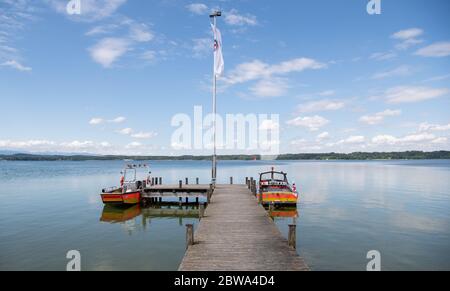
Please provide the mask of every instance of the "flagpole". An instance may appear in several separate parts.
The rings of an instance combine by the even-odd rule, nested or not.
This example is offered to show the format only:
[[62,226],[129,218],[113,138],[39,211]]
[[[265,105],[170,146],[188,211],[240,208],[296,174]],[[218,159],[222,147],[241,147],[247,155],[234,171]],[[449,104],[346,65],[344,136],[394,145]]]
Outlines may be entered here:
[[[216,145],[217,137],[216,127],[217,117],[217,78],[215,64],[213,66],[213,98],[212,102],[213,112],[213,148],[214,146],[212,161],[212,183],[215,187],[216,184],[217,178],[217,149]],[[216,41],[216,32],[217,22],[216,17],[221,16],[221,11],[217,11],[210,15],[210,17],[213,18],[214,31],[214,41]]]

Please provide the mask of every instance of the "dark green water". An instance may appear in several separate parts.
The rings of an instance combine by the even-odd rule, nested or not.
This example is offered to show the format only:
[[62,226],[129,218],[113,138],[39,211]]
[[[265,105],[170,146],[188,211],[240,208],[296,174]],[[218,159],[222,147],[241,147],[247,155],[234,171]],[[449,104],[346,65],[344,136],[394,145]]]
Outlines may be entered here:
[[[366,255],[369,250],[381,251],[383,270],[450,270],[450,161],[328,162],[221,162],[219,170],[220,182],[226,183],[232,175],[236,180],[267,170],[273,165],[278,169],[288,172],[290,179],[296,182],[301,193],[297,220],[297,248],[313,270],[366,270]],[[162,215],[153,209],[130,209],[118,212],[105,209],[99,197],[101,187],[117,185],[123,161],[96,162],[0,162],[0,270],[65,270],[67,262],[66,253],[70,250],[78,250],[81,254],[82,270],[176,270],[184,254],[185,246],[185,223],[199,223],[190,209]],[[210,162],[151,162],[153,174],[163,177],[165,183],[175,182],[185,177],[198,178],[207,184],[210,173]],[[287,236],[288,224],[292,223],[292,217],[274,218],[283,234]]]

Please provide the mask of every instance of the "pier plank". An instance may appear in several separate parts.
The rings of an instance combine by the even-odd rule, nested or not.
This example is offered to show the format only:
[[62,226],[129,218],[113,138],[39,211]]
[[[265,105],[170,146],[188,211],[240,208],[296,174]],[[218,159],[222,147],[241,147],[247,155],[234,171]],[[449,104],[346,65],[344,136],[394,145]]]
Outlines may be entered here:
[[218,185],[215,189],[211,204],[205,209],[204,216],[195,232],[194,238],[195,244],[189,247],[179,267],[179,271],[306,271],[310,269],[298,254],[295,249],[288,246],[288,241],[282,235],[263,207],[259,205],[256,199],[245,185]]

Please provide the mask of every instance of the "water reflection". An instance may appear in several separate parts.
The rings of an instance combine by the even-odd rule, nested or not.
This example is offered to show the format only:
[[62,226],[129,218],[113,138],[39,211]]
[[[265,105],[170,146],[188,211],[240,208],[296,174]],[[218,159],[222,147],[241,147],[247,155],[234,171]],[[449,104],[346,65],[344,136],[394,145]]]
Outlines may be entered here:
[[272,220],[276,221],[279,220],[283,221],[288,220],[292,221],[292,224],[297,224],[297,218],[299,217],[299,213],[298,212],[297,207],[292,207],[274,208],[268,207],[265,209],[269,212],[268,213]]
[[123,206],[105,205],[103,209],[100,221],[104,222],[115,223],[122,223],[132,219],[140,215],[142,211],[140,205],[128,206]]
[[[194,204],[179,206],[175,206],[172,204],[159,204],[144,207],[140,205],[129,206],[111,205],[105,205],[101,215],[100,221],[113,224],[122,224],[126,231],[131,235],[132,235],[134,231],[146,231],[148,227],[151,223],[152,219],[156,220],[164,218],[177,219],[179,226],[183,226],[183,219],[192,219],[199,218],[199,205],[192,205]],[[140,219],[140,224],[137,220],[138,216]]]

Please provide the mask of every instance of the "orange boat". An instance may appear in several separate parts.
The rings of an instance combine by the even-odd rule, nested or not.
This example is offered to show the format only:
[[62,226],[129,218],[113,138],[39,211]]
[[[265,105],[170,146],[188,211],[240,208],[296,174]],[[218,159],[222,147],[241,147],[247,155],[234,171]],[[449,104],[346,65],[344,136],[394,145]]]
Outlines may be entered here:
[[137,180],[137,168],[147,168],[147,165],[138,164],[140,165],[127,165],[123,171],[120,180],[120,187],[112,187],[104,189],[102,191],[101,197],[104,204],[117,204],[130,205],[139,204],[141,200],[141,195],[143,190],[149,182],[149,176],[143,181]]
[[259,191],[258,195],[261,200],[263,205],[295,206],[297,205],[298,197],[297,189],[294,183],[291,187],[288,181],[286,173],[277,171],[275,171],[273,167],[272,170],[268,172],[261,173],[260,176],[259,187]]

